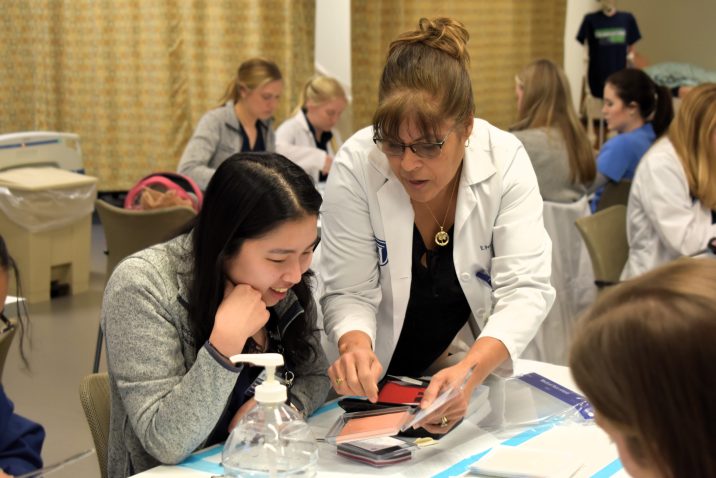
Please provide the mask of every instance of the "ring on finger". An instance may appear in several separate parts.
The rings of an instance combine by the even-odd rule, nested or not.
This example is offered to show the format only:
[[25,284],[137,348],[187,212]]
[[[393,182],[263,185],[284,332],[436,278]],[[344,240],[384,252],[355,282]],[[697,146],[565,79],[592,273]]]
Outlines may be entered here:
[[339,386],[345,381],[342,378],[338,377],[336,378],[335,379],[335,383],[338,387]]
[[440,427],[445,428],[447,428],[449,424],[449,419],[445,416],[443,416],[440,421]]

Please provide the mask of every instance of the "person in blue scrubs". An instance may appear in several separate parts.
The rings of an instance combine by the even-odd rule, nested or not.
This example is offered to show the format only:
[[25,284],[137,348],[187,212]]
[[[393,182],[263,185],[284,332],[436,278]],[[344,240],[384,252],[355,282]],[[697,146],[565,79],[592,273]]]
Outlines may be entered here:
[[592,203],[592,211],[596,210],[605,184],[609,181],[618,182],[632,179],[640,159],[658,137],[665,133],[673,117],[672,98],[668,89],[655,84],[647,74],[640,70],[632,69],[623,69],[609,76],[604,87],[604,105],[602,110],[608,129],[619,134],[603,145],[597,157],[597,178],[592,188],[595,192],[595,197]]

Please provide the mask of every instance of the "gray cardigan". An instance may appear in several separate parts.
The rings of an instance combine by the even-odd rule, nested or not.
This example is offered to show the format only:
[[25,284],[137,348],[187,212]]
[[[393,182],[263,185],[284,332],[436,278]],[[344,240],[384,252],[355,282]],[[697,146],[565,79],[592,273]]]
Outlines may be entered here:
[[570,170],[568,152],[565,142],[559,130],[552,128],[535,128],[511,132],[521,141],[531,160],[537,178],[541,196],[545,201],[565,203],[570,203],[576,201],[587,193],[587,188],[581,184],[571,182],[569,176]]
[[[202,190],[206,189],[214,172],[222,162],[242,149],[243,138],[240,132],[240,125],[235,112],[233,101],[229,101],[222,107],[216,108],[206,113],[200,120],[193,135],[187,144],[178,166],[178,172],[192,178]],[[272,124],[273,119],[260,122],[262,130],[266,151],[274,152],[276,148],[276,139]]]
[[[107,343],[107,360],[110,378],[111,410],[108,462],[109,477],[125,477],[158,465],[178,463],[203,445],[221,417],[242,368],[227,365],[216,356],[216,351],[205,344],[195,344],[185,307],[191,275],[191,235],[184,235],[137,253],[122,261],[114,271],[105,290],[101,320]],[[305,412],[309,413],[322,404],[331,385],[326,372],[328,365],[317,331],[311,338],[318,356],[307,362],[295,364],[293,371],[295,376],[289,395],[292,402],[303,406]],[[279,330],[296,315],[297,298],[291,293],[273,308],[279,318]]]

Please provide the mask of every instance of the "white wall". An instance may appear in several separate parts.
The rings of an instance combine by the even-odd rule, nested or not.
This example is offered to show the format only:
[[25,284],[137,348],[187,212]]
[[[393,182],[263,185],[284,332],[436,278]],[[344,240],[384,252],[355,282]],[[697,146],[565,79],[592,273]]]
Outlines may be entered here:
[[316,36],[315,61],[317,71],[336,78],[347,88],[347,92],[350,97],[351,75],[350,15],[350,0],[316,0]]
[[595,0],[567,0],[566,19],[564,41],[564,69],[570,83],[572,96],[575,107],[578,112],[578,105],[581,95],[581,91],[582,79],[586,73],[587,59],[585,47],[577,42],[576,36],[584,15],[593,11],[599,10],[600,6],[599,2]]
[[631,12],[635,16],[643,37],[636,45],[636,51],[645,56],[651,64],[666,62],[690,63],[711,70],[716,70],[716,55],[713,50],[716,40],[714,29],[716,22],[716,0],[619,0],[618,9]]

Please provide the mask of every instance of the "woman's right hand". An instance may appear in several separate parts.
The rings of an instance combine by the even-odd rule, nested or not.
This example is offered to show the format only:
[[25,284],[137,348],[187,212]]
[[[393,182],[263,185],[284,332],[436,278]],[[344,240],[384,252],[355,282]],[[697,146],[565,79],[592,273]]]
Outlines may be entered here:
[[263,300],[260,292],[248,285],[244,284],[233,285],[227,280],[224,297],[216,313],[214,324],[209,340],[214,347],[222,354],[228,357],[242,352],[246,340],[264,327],[269,318],[269,312]]
[[371,340],[364,332],[353,331],[345,334],[341,337],[338,344],[340,356],[329,368],[328,373],[336,393],[343,395],[352,395],[365,396],[372,402],[377,402],[378,396],[378,381],[382,373],[382,366],[371,347]]

